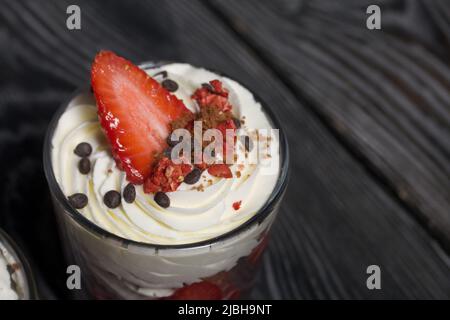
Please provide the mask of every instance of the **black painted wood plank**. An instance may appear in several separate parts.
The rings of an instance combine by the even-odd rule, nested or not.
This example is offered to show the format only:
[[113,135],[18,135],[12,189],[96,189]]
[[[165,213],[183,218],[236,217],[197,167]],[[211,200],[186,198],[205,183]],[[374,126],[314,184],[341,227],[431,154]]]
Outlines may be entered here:
[[450,67],[448,58],[450,54],[442,44],[424,7],[445,6],[442,16],[450,10],[450,3],[427,1],[385,1],[381,2],[382,16],[382,30],[372,31],[365,28],[365,9],[372,1],[346,1],[338,3],[329,0],[301,1],[301,6],[289,7],[267,1],[218,1],[213,2],[235,31],[250,42],[252,46],[265,61],[270,61],[279,76],[296,94],[307,96],[313,112],[318,115],[385,185],[396,193],[398,197],[441,242],[450,251]]
[[[422,229],[366,173],[364,169],[341,148],[333,137],[277,79],[267,67],[232,34],[228,32],[226,26],[192,2],[187,5],[181,1],[171,4],[184,58],[191,62],[226,71],[244,82],[267,101],[278,113],[286,127],[291,144],[293,168],[290,187],[282,213],[275,229],[270,254],[266,257],[264,277],[272,298],[335,298],[418,297],[448,297],[450,290],[446,284],[450,279],[449,266],[446,257]],[[371,261],[378,261],[387,271],[386,292],[369,292],[365,286],[365,268]],[[440,266],[436,269],[430,256],[422,260],[410,251],[420,250],[422,240],[430,246],[427,250],[439,252]],[[410,277],[413,273],[422,275],[412,282]]]
[[[138,62],[151,59],[169,59],[185,61],[224,71],[245,83],[275,109],[286,127],[292,150],[292,170],[290,186],[272,235],[272,239],[255,292],[256,298],[450,298],[449,259],[417,222],[372,179],[360,162],[356,161],[287,86],[278,80],[270,65],[264,64],[203,2],[193,1],[148,2],[138,1],[109,1],[106,7],[103,1],[77,1],[82,10],[82,30],[71,32],[65,29],[65,9],[72,1],[59,1],[39,1],[39,7],[32,1],[14,1],[0,10],[0,19],[6,23],[0,27],[0,47],[9,49],[0,55],[0,64],[5,72],[0,81],[0,153],[12,155],[7,159],[1,158],[1,163],[9,169],[0,173],[0,225],[22,240],[45,278],[60,297],[64,293],[65,279],[52,212],[41,168],[41,145],[45,128],[52,112],[71,90],[87,81],[89,64],[96,51],[101,48],[112,49]],[[377,263],[382,269],[382,291],[369,291],[366,287],[366,266]]]

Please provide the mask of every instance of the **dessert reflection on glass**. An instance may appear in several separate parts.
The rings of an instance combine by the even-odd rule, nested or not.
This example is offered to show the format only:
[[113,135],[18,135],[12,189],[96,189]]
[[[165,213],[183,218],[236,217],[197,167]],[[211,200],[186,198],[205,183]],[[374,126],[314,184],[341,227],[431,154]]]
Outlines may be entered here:
[[21,300],[36,299],[36,291],[30,267],[17,246],[1,229],[0,232],[0,300]]
[[69,260],[80,266],[85,288],[90,297],[102,299],[115,298],[160,299],[232,299],[245,297],[251,286],[257,262],[267,243],[267,235],[286,185],[287,163],[287,147],[283,136],[278,134],[274,122],[250,92],[236,81],[207,70],[182,63],[135,65],[111,52],[103,51],[96,56],[91,69],[91,92],[80,92],[56,116],[49,129],[44,154],[45,168]]

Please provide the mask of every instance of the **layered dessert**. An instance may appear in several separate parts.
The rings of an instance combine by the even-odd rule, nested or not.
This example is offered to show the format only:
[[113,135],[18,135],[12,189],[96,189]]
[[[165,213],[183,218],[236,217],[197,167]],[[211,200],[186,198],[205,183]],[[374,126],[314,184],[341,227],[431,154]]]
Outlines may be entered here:
[[29,269],[25,270],[25,267],[18,254],[9,237],[0,230],[0,300],[17,300],[30,299],[34,298],[34,289],[30,278]]
[[[279,136],[259,103],[248,90],[235,81],[213,72],[186,64],[174,63],[142,69],[111,52],[103,51],[96,56],[91,72],[92,93],[83,93],[73,98],[59,118],[51,137],[51,161],[52,173],[70,208],[55,202],[67,243],[75,261],[83,265],[89,293],[98,298],[210,298],[219,299],[239,297],[244,286],[236,284],[252,277],[252,270],[266,243],[266,234],[275,214],[254,223],[250,223],[267,204],[280,178]],[[100,229],[106,231],[103,237],[95,233]],[[80,224],[78,214],[83,217]]]

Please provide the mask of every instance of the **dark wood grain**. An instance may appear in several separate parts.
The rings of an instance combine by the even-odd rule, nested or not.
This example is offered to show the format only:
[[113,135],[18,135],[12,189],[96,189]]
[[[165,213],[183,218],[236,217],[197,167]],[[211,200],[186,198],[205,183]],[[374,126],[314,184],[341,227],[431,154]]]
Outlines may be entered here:
[[[312,109],[368,167],[385,185],[393,190],[399,198],[442,243],[450,251],[450,81],[449,52],[442,46],[425,16],[424,3],[403,1],[402,11],[396,11],[392,1],[384,1],[382,7],[382,31],[371,31],[365,28],[365,9],[372,1],[347,2],[355,5],[339,6],[328,0],[303,2],[302,8],[290,10],[268,1],[215,1],[217,5],[237,31],[254,46],[266,61],[270,61],[280,78],[298,95],[306,95],[311,103]],[[441,16],[450,10],[450,3],[427,1],[428,8],[444,9]],[[424,46],[432,46],[434,52],[443,56],[439,57]]]
[[[222,24],[200,7],[194,7],[195,1],[188,5],[174,4],[175,21],[181,34],[180,39],[185,56],[189,61],[224,70],[244,82],[267,101],[277,112],[288,133],[292,153],[292,167],[291,182],[281,216],[276,226],[270,253],[266,258],[264,276],[271,290],[269,296],[277,298],[339,298],[414,297],[432,295],[440,292],[446,298],[450,292],[448,287],[438,289],[440,280],[447,284],[450,278],[448,261],[442,259],[441,271],[429,269],[430,257],[423,260],[411,251],[417,250],[434,251],[435,245],[421,228],[367,175],[361,165],[350,157],[329,133],[276,77],[250,50],[227,30],[226,25]],[[386,292],[369,292],[365,286],[365,266],[378,262],[386,271]],[[424,283],[422,277],[406,280],[415,272],[428,274]],[[437,280],[434,290],[429,286],[432,279]],[[421,269],[423,271],[414,271],[409,267]],[[202,18],[195,20],[196,15]]]
[[439,29],[441,37],[443,38],[443,43],[446,47],[447,53],[450,49],[450,7],[448,1],[444,0],[434,0],[433,4],[426,6],[426,10],[430,13],[434,25]]
[[[254,295],[258,298],[357,298],[450,298],[450,267],[448,257],[426,231],[392,195],[342,143],[313,111],[307,100],[284,81],[280,80],[270,61],[264,59],[218,15],[208,2],[178,0],[165,2],[147,1],[108,1],[107,7],[101,1],[77,1],[83,13],[82,31],[68,31],[65,27],[65,10],[70,1],[12,1],[0,11],[0,48],[9,48],[0,54],[0,63],[7,71],[0,81],[0,141],[2,154],[14,151],[8,159],[2,158],[2,164],[9,163],[9,170],[0,184],[1,206],[0,221],[2,227],[22,239],[40,271],[60,298],[65,294],[64,264],[61,259],[56,232],[41,167],[40,145],[46,125],[52,112],[70,91],[88,80],[89,64],[96,51],[102,48],[114,50],[136,61],[165,59],[180,60],[223,71],[246,84],[274,109],[285,126],[292,152],[290,185],[272,234],[272,239]],[[366,267],[371,264],[381,265],[382,273],[382,291],[369,291],[366,287]],[[243,4],[242,8],[260,18],[260,11]],[[441,76],[440,65],[433,59],[429,65]],[[302,7],[304,2],[289,2],[288,10]],[[299,62],[306,72],[313,74],[314,69]],[[354,103],[351,97],[341,97],[342,102]],[[261,24],[251,21],[259,31]],[[32,181],[28,186],[18,181]],[[26,136],[27,140],[15,138]]]

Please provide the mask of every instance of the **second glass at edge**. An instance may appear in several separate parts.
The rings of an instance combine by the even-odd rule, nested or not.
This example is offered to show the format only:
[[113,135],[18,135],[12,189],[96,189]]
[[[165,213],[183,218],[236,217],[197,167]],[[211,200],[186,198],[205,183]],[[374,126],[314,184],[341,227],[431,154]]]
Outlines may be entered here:
[[[268,232],[277,214],[279,205],[287,185],[287,179],[289,158],[286,137],[277,119],[262,102],[263,108],[274,128],[280,129],[280,171],[278,181],[266,204],[249,220],[235,229],[218,237],[197,243],[181,245],[158,245],[137,242],[119,237],[97,226],[71,207],[57,182],[53,173],[51,158],[51,141],[60,117],[67,107],[67,102],[57,111],[48,129],[44,147],[44,167],[52,198],[66,255],[69,263],[80,266],[82,281],[82,298],[105,299],[156,299],[169,297],[180,284],[186,286],[194,282],[212,284],[221,289],[221,295],[214,298],[229,299],[247,298],[253,284],[259,260],[267,244]],[[79,90],[71,99],[83,99],[83,95],[89,94]],[[140,66],[147,69],[162,65],[147,63]]]

